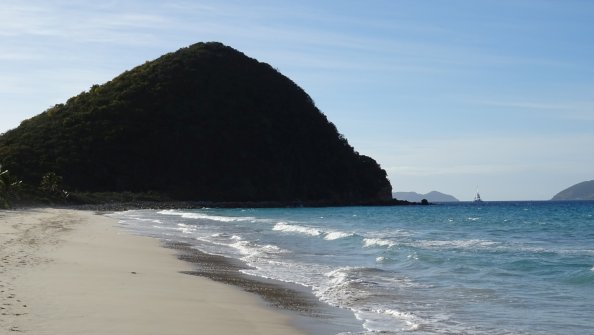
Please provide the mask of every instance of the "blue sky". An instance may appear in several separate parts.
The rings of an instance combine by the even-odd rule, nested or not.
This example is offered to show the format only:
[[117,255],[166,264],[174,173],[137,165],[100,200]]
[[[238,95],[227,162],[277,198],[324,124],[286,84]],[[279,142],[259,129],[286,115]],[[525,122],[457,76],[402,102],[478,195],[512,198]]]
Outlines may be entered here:
[[278,69],[308,92],[317,105],[360,152],[376,159],[387,171],[395,191],[441,191],[469,201],[478,185],[485,200],[545,200],[572,184],[594,178],[594,2],[586,0],[451,0],[289,1],[105,1],[3,0],[0,5],[0,133],[17,126],[21,121],[140,64],[199,41],[220,41]]

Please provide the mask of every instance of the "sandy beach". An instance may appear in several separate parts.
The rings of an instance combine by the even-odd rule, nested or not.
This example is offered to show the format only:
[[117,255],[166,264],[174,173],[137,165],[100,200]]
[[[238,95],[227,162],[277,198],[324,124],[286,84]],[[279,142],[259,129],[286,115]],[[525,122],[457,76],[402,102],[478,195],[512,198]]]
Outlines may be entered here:
[[118,227],[115,220],[92,212],[58,209],[29,209],[16,211],[0,211],[0,333],[59,334],[306,334],[292,326],[290,316],[266,306],[258,296],[247,293],[235,287],[203,278],[182,273],[193,271],[191,264],[177,259],[174,250],[161,247],[159,240],[129,234]]

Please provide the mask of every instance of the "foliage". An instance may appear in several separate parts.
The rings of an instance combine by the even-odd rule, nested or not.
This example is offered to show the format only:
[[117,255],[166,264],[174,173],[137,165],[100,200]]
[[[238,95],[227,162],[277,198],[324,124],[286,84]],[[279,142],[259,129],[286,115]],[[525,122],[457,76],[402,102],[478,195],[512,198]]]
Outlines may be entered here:
[[139,66],[102,85],[94,85],[91,89],[28,120],[23,121],[20,126],[0,136],[0,156],[7,167],[16,172],[30,185],[41,185],[48,190],[53,189],[57,180],[44,181],[46,171],[52,171],[62,177],[62,186],[75,192],[157,192],[178,199],[221,201],[325,201],[348,202],[391,199],[391,186],[384,172],[374,160],[355,151],[301,88],[267,64],[258,62],[231,48],[218,43],[198,43]]
[[15,177],[10,174],[8,170],[3,170],[0,164],[0,208],[10,208],[13,200],[18,199],[21,190],[22,182]]
[[40,183],[39,190],[44,194],[49,196],[53,198],[67,198],[70,194],[62,188],[63,178],[57,175],[53,172],[49,172],[44,175],[43,176]]
[[160,194],[152,192],[139,193],[125,192],[95,192],[91,193],[87,192],[80,192],[78,193],[71,193],[68,198],[69,203],[74,204],[93,204],[122,203],[151,203],[170,202],[173,200]]

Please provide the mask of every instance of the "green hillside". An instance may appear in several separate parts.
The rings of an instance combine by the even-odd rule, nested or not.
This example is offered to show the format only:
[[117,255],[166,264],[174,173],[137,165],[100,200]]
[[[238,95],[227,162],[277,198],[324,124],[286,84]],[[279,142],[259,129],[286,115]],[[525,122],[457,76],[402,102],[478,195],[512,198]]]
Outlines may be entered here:
[[594,200],[594,179],[589,181],[585,181],[574,185],[560,192],[554,196],[551,200],[559,201],[562,200]]
[[326,201],[345,203],[391,199],[391,186],[383,169],[372,159],[356,152],[301,88],[267,64],[262,63],[220,43],[199,43],[166,55],[125,72],[103,85],[95,85],[89,90],[47,110],[0,136],[0,164],[30,187],[37,187],[46,173],[55,173],[66,190],[84,192],[154,192],[178,199],[205,201]]

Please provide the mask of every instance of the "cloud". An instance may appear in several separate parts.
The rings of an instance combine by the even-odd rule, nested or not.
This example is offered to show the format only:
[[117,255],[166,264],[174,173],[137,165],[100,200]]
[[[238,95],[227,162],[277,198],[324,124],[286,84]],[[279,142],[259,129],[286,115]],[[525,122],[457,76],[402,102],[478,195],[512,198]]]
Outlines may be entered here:
[[41,55],[37,54],[31,50],[28,51],[15,49],[7,50],[4,47],[0,52],[0,60],[5,61],[16,61],[20,62],[27,61],[38,60],[43,59]]
[[167,20],[164,16],[155,13],[144,13],[138,10],[127,10],[111,3],[101,5],[97,4],[87,3],[84,8],[77,7],[76,3],[57,1],[30,1],[25,4],[13,0],[2,4],[2,10],[0,14],[0,36],[24,38],[38,37],[59,39],[74,42],[101,42],[125,44],[133,44],[144,43],[151,38],[151,31],[166,24]]
[[554,101],[544,98],[539,101],[523,100],[492,100],[468,99],[466,102],[476,106],[501,109],[511,111],[515,113],[526,113],[539,112],[541,116],[544,115],[558,119],[581,121],[594,121],[594,101],[574,101],[570,102],[560,101]]
[[472,175],[496,175],[510,173],[515,173],[529,170],[529,167],[524,165],[487,164],[470,164],[468,165],[432,166],[398,166],[386,167],[388,174],[407,176],[416,176],[418,177],[429,176]]
[[0,12],[0,36],[19,36],[27,34],[33,34],[44,24],[40,22],[47,14],[43,6],[36,6],[30,3],[26,3],[14,1],[8,1],[2,4],[2,9]]
[[470,102],[485,106],[489,106],[506,108],[517,109],[526,109],[549,110],[565,110],[572,109],[575,107],[567,104],[549,104],[540,102],[524,101],[515,101],[477,100],[471,100]]
[[401,141],[392,148],[374,155],[391,175],[412,176],[479,175],[500,175],[538,170],[554,172],[565,171],[589,171],[594,165],[594,149],[589,144],[594,142],[594,134],[574,134],[551,136],[542,135],[536,136],[515,136],[480,138],[457,138],[453,139],[443,138],[411,143]]

